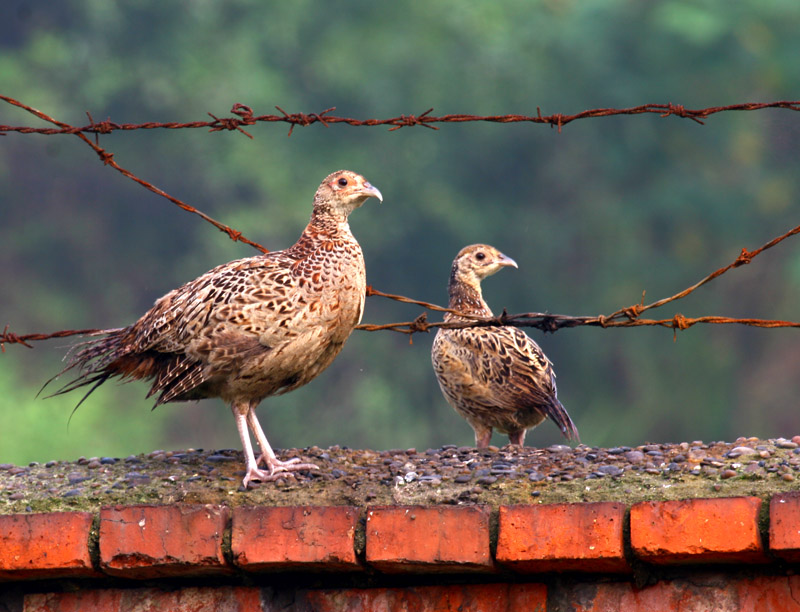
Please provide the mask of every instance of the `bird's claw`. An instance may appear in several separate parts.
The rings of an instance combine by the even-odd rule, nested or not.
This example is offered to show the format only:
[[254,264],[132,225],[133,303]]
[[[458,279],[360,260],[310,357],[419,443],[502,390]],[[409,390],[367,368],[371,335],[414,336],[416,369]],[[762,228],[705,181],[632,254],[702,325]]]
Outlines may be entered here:
[[320,469],[317,465],[309,463],[300,463],[302,458],[296,457],[283,461],[276,459],[271,461],[263,454],[257,458],[256,465],[262,463],[268,468],[271,475],[280,472],[293,471],[307,469]]
[[[256,465],[262,464],[269,468],[271,473],[278,470],[283,467],[293,464],[297,463],[302,460],[297,457],[289,459],[285,461],[281,461],[277,459],[273,460],[271,463],[267,455],[262,453],[263,454],[259,455],[256,461]],[[274,465],[274,469],[270,467]]]
[[[250,482],[254,480],[262,482],[271,482],[289,476],[295,471],[319,469],[317,465],[309,463],[301,463],[301,458],[293,458],[285,461],[275,460],[271,462],[262,454],[256,462],[256,465],[248,468],[243,481],[244,488],[247,488]],[[257,465],[263,461],[269,470],[258,469]]]

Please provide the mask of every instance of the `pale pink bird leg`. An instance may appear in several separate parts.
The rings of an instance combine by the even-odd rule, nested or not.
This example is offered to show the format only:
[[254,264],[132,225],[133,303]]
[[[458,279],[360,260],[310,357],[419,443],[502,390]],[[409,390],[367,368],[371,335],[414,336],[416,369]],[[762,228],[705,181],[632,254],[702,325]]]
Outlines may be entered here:
[[255,410],[256,405],[251,404],[247,414],[247,421],[261,449],[262,453],[256,461],[256,465],[263,462],[269,469],[269,474],[273,476],[273,480],[282,476],[287,476],[286,472],[313,469],[319,469],[317,465],[309,463],[300,463],[301,458],[293,458],[286,461],[282,461],[278,459],[270,445],[265,434],[262,429],[256,415]]
[[252,445],[248,428],[246,406],[237,407],[236,402],[232,406],[237,428],[241,441],[245,458],[246,467],[243,482],[243,486],[247,488],[251,480],[267,481],[271,479],[271,474],[258,468]]

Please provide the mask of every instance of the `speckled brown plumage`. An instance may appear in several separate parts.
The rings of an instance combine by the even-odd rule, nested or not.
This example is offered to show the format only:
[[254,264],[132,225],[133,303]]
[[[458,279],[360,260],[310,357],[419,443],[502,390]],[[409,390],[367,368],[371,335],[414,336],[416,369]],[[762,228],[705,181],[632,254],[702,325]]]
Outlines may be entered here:
[[[432,348],[432,360],[435,373],[444,396],[457,412],[466,419],[473,429],[478,449],[488,447],[493,428],[507,434],[511,443],[523,445],[526,430],[535,427],[548,417],[554,421],[567,439],[578,439],[578,431],[557,397],[554,371],[551,363],[536,343],[519,329],[511,326],[493,326],[438,330]],[[507,266],[518,267],[514,261],[490,245],[476,244],[461,249],[453,263],[449,284],[449,308],[467,315],[490,317],[493,313],[482,297],[481,280]],[[444,321],[464,321],[475,320],[447,312]]]
[[[342,170],[327,176],[316,192],[311,220],[296,243],[291,248],[226,263],[158,299],[151,309],[130,327],[110,331],[102,338],[81,344],[64,371],[79,368],[79,376],[57,392],[62,393],[91,384],[88,394],[109,378],[153,380],[148,396],[159,394],[155,404],[218,397],[232,405],[247,464],[244,486],[251,480],[273,480],[295,469],[312,469],[314,465],[278,461],[258,422],[254,408],[267,396],[282,394],[306,384],[331,364],[363,314],[366,284],[363,254],[349,227],[348,215],[372,196],[382,200],[381,193],[358,174]],[[263,453],[256,462],[247,428],[252,431]],[[257,463],[264,461],[269,471],[259,469]]]

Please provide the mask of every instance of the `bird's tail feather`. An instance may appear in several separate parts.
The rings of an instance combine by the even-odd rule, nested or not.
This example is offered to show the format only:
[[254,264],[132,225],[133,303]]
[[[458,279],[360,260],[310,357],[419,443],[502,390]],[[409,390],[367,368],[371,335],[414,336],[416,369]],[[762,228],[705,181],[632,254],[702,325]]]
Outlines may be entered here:
[[550,406],[547,414],[559,427],[564,437],[569,440],[573,440],[580,443],[579,433],[575,425],[566,410],[558,399],[554,399]]
[[101,384],[115,374],[106,367],[122,354],[122,348],[120,340],[124,328],[96,331],[92,336],[103,335],[103,337],[84,341],[76,344],[71,347],[65,356],[66,366],[54,376],[47,380],[36,395],[40,395],[48,385],[68,372],[77,369],[76,377],[51,394],[44,397],[47,398],[64,394],[84,386],[93,385],[79,402],[75,409]]

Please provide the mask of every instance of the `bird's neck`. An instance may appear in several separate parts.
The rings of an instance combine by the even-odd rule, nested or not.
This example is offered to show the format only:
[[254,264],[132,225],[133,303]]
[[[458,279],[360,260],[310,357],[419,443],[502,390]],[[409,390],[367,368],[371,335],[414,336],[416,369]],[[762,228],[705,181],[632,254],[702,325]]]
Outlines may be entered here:
[[[492,311],[483,299],[480,285],[470,285],[459,282],[451,282],[449,288],[449,308],[465,314],[489,317],[493,315]],[[449,314],[444,318],[458,318],[457,315]]]
[[346,217],[341,220],[328,215],[312,215],[311,220],[296,243],[289,250],[291,255],[300,260],[318,248],[321,243],[326,242],[355,240],[350,230]]
[[339,207],[333,207],[326,203],[321,203],[317,202],[315,205],[307,228],[316,232],[334,237],[341,232],[349,233],[348,212]]

